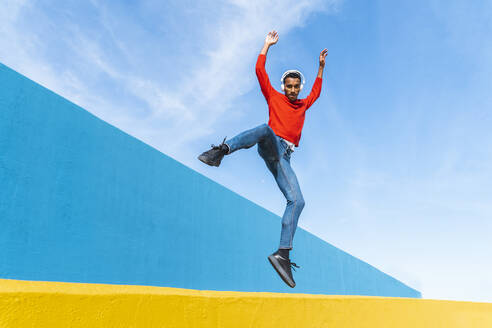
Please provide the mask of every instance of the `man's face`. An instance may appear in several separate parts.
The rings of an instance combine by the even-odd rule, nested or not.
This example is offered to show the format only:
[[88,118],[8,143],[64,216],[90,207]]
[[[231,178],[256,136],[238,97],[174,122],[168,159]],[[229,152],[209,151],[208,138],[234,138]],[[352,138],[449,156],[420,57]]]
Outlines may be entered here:
[[297,78],[287,77],[284,82],[284,92],[287,97],[288,97],[289,101],[293,102],[297,100],[298,94],[299,96],[301,82],[299,78]]

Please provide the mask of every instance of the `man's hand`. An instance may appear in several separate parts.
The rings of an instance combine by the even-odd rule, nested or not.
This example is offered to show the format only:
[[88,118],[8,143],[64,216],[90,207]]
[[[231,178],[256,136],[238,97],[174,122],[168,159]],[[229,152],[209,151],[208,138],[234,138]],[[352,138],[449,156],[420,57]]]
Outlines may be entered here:
[[276,44],[279,38],[278,33],[274,30],[270,32],[269,32],[267,36],[266,37],[265,41],[265,45],[272,46],[270,45]]
[[324,68],[325,64],[325,59],[327,55],[328,51],[326,48],[322,50],[319,57],[319,68],[317,77],[320,78],[322,78]]
[[270,32],[267,34],[264,45],[260,53],[261,54],[266,55],[270,46],[276,44],[279,38],[278,33],[274,30]]
[[320,67],[324,67],[325,65],[325,59],[328,53],[328,51],[325,47],[325,49],[321,51],[319,58],[319,63]]

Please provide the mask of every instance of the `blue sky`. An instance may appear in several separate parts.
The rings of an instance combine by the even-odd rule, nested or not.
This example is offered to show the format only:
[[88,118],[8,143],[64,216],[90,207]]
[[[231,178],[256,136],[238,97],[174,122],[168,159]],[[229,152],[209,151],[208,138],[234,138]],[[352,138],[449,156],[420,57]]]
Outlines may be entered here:
[[19,1],[3,0],[0,15],[0,61],[76,103],[103,119],[249,199],[280,215],[284,211],[285,201],[255,150],[241,151],[225,159],[220,169],[205,167],[195,157],[211,144],[267,121],[268,110],[254,75],[254,64],[267,32],[273,29],[279,30],[280,40],[269,52],[267,70],[276,88],[282,71],[292,68],[300,69],[308,79],[301,97],[306,96],[317,72],[319,51],[329,48],[321,98],[308,112],[300,145],[291,158],[307,203],[299,223],[303,228],[420,290],[425,298],[492,302],[492,243],[490,239],[492,232],[492,94],[490,85],[492,73],[492,3],[485,1],[340,1],[213,1],[130,1],[120,2],[86,1]]

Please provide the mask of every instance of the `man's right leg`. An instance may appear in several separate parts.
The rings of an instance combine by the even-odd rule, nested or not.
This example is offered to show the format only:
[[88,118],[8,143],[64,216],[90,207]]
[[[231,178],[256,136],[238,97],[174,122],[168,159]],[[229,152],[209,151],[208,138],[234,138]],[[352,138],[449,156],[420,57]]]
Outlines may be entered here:
[[276,138],[275,134],[268,124],[263,124],[252,129],[243,132],[231,139],[223,142],[217,146],[212,145],[212,149],[202,153],[198,158],[202,162],[211,166],[219,166],[224,156],[232,153],[239,149],[244,149],[253,147],[255,144],[259,143],[263,144],[277,154]]
[[246,149],[251,147],[258,143],[266,146],[263,147],[268,147],[271,151],[277,154],[276,137],[272,129],[266,124],[263,124],[254,128],[243,132],[237,135],[233,138],[224,142],[229,148],[228,154],[232,153],[237,150],[242,149]]
[[233,152],[239,149],[244,149],[249,148],[258,143],[265,144],[268,148],[276,151],[276,138],[274,133],[270,127],[266,124],[263,124],[255,128],[243,132],[228,141],[224,141],[221,145],[215,146],[213,144],[211,149],[201,154],[198,158],[201,161],[211,166],[219,166],[224,156]]

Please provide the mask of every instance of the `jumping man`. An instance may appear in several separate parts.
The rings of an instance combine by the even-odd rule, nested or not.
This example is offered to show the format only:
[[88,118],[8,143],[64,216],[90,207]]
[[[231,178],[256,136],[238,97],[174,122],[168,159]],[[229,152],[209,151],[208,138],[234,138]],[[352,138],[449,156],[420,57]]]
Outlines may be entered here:
[[258,57],[256,65],[256,72],[262,92],[267,102],[269,109],[269,122],[241,133],[233,138],[226,141],[201,154],[198,159],[211,166],[219,166],[223,157],[241,149],[246,149],[258,144],[258,153],[264,160],[268,168],[273,175],[280,189],[288,202],[283,216],[279,249],[268,257],[269,261],[286,284],[293,288],[295,284],[290,266],[299,267],[294,263],[290,261],[289,252],[292,248],[293,240],[299,217],[305,203],[295,174],[290,165],[290,159],[295,147],[298,147],[307,109],[315,102],[320,95],[322,83],[322,77],[327,53],[327,49],[322,50],[319,57],[319,68],[317,77],[310,93],[305,99],[298,99],[299,94],[305,82],[301,72],[294,70],[286,71],[281,79],[282,94],[272,87],[265,69],[266,56],[270,47],[278,42],[279,37],[277,31],[271,31],[266,37],[264,45]]

